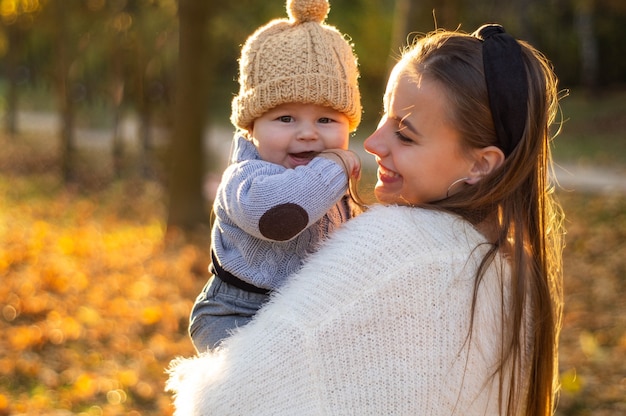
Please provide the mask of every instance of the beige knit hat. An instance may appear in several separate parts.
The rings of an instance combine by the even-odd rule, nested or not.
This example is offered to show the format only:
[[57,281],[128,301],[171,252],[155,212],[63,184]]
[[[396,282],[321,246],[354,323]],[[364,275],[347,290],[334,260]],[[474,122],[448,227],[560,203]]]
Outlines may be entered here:
[[358,85],[357,59],[353,53],[352,46],[336,28],[324,23],[330,7],[327,0],[287,0],[287,11],[289,19],[277,19],[258,29],[248,38],[242,49],[239,65],[239,94],[233,99],[231,121],[237,128],[248,129],[256,118],[278,105],[291,102],[316,104],[330,107],[346,115],[349,120],[350,131],[354,131],[360,122],[362,110]]

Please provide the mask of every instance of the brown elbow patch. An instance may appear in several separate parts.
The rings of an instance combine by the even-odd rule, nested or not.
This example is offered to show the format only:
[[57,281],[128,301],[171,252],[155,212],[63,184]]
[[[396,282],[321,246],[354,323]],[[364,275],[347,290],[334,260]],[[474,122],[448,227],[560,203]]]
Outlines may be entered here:
[[291,239],[307,227],[309,218],[306,210],[299,205],[292,203],[285,203],[274,207],[267,211],[259,220],[259,229],[262,235],[269,239],[277,241],[286,241]]

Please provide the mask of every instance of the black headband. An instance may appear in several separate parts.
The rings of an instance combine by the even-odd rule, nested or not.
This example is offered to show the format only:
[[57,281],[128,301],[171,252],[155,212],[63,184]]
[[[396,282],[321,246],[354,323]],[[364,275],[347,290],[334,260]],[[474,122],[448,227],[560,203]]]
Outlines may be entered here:
[[527,115],[528,87],[527,75],[522,57],[521,46],[513,37],[505,32],[502,26],[495,24],[488,24],[481,27],[473,34],[483,41],[482,51],[484,71],[489,101],[499,146],[507,158],[521,139],[525,127]]

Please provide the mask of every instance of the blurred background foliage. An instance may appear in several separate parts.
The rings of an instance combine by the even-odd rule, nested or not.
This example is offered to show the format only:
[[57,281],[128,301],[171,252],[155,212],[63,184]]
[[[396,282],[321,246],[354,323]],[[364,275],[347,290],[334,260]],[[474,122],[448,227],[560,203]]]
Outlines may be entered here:
[[[241,0],[234,2],[199,0],[0,0],[0,281],[0,415],[111,415],[172,414],[169,397],[163,391],[164,369],[174,356],[194,354],[185,330],[191,303],[207,279],[208,228],[211,198],[227,156],[233,129],[229,122],[230,102],[237,89],[237,58],[247,36],[271,19],[286,17],[283,0]],[[471,32],[485,22],[499,22],[516,37],[529,41],[550,58],[568,96],[562,103],[564,130],[553,145],[557,162],[609,167],[620,174],[626,172],[626,43],[622,39],[626,21],[626,2],[618,0],[332,0],[328,21],[350,37],[359,58],[364,118],[351,143],[357,148],[377,124],[387,75],[402,47],[414,37],[440,27]],[[585,193],[558,188],[568,218],[565,255],[566,303],[561,348],[561,394],[558,415],[612,415],[626,412],[626,199],[619,191]],[[362,187],[370,188],[374,173],[365,169]]]
[[[112,175],[115,179],[137,170],[143,175],[162,175],[171,186],[169,224],[187,228],[206,221],[206,210],[211,198],[202,194],[205,183],[204,175],[221,171],[222,166],[204,147],[206,133],[213,125],[229,129],[230,102],[237,89],[237,61],[240,47],[248,35],[271,19],[286,17],[284,1],[264,1],[210,2],[187,0],[0,0],[0,100],[5,132],[12,137],[18,135],[22,128],[20,114],[46,112],[55,114],[56,121],[50,138],[58,143],[60,178],[66,183],[81,182],[76,168],[83,158],[79,155],[80,129],[97,129],[110,133],[98,141],[110,150]],[[626,83],[626,42],[621,41],[626,18],[626,3],[622,0],[429,0],[333,0],[327,22],[337,27],[351,38],[360,62],[364,115],[357,139],[365,137],[376,126],[387,75],[402,47],[414,37],[438,28],[457,29],[470,32],[485,22],[500,22],[512,34],[533,44],[551,59],[564,89],[574,88],[591,97]],[[130,161],[129,135],[138,143],[134,157]],[[130,134],[124,128],[129,117],[136,121]]]
[[[3,78],[3,110],[8,111],[21,108],[19,98],[29,93],[38,93],[36,105],[59,110],[55,95],[66,89],[77,106],[97,106],[98,113],[109,113],[122,104],[124,110],[140,112],[143,107],[171,104],[178,52],[178,2],[174,0],[0,0],[0,62]],[[484,22],[499,22],[518,38],[529,41],[551,58],[564,87],[583,85],[590,88],[600,88],[624,83],[626,76],[626,43],[620,41],[626,18],[626,3],[620,0],[516,0],[505,2],[490,0],[333,0],[328,21],[352,38],[361,65],[366,121],[375,122],[387,72],[400,48],[412,34],[424,33],[436,28],[459,29],[471,32]],[[285,17],[283,1],[241,0],[210,5],[210,15],[202,23],[205,34],[216,47],[211,50],[211,69],[215,74],[210,90],[212,119],[222,122],[227,114],[231,95],[237,90],[236,75],[239,47],[253,30],[273,18]],[[15,121],[5,116],[7,123]],[[207,51],[195,51],[199,55]]]

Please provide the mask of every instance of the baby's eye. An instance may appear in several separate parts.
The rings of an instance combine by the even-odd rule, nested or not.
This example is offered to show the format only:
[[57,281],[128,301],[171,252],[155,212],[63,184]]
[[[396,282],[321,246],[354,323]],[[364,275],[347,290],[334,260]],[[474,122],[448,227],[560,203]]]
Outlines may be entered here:
[[317,121],[323,124],[325,124],[332,123],[334,119],[326,117],[322,117]]
[[292,122],[293,121],[293,117],[289,115],[285,115],[277,118],[280,121],[286,123]]

